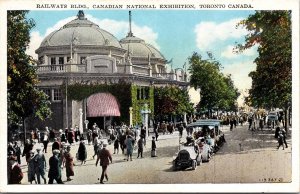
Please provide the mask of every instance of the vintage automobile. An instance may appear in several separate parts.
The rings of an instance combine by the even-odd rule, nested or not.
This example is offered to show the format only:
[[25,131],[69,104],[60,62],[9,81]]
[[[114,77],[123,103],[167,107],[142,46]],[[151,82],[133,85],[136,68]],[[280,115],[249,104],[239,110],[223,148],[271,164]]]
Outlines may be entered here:
[[267,117],[267,120],[273,121],[277,121],[278,120],[278,116],[277,112],[270,112]]
[[201,165],[202,161],[201,153],[200,152],[198,146],[196,146],[192,143],[193,144],[181,144],[179,150],[178,154],[174,157],[173,164],[173,168],[174,172],[176,170],[182,169],[181,170],[189,168],[191,168],[194,170],[196,169],[198,165]]
[[193,128],[194,134],[193,134],[195,139],[203,138],[207,141],[205,142],[210,145],[212,149],[212,152],[217,152],[224,143],[225,141],[226,143],[225,137],[221,130],[220,129],[220,122],[222,121],[215,119],[201,119],[189,124],[186,127]]

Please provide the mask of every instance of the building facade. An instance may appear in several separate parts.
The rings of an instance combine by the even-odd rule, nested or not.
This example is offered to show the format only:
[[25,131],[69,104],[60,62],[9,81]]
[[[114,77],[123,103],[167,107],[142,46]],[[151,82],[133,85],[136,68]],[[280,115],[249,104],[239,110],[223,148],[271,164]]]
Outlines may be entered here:
[[[129,11],[129,31],[126,37],[119,41],[114,35],[102,29],[96,24],[88,20],[85,16],[83,11],[79,11],[76,18],[63,26],[63,27],[49,34],[42,42],[36,52],[38,55],[38,60],[37,71],[40,82],[37,86],[48,95],[51,102],[52,118],[42,122],[34,121],[33,123],[34,118],[28,120],[27,126],[30,128],[49,126],[55,129],[78,126],[85,128],[84,121],[88,120],[90,125],[95,122],[100,122],[103,126],[112,124],[113,120],[122,121],[128,124],[137,124],[143,120],[141,113],[146,105],[153,115],[153,88],[168,85],[176,85],[182,87],[187,87],[188,83],[188,78],[183,69],[172,70],[167,72],[167,61],[161,52],[143,40],[133,35],[131,28],[131,14]],[[114,112],[107,112],[115,108]]]

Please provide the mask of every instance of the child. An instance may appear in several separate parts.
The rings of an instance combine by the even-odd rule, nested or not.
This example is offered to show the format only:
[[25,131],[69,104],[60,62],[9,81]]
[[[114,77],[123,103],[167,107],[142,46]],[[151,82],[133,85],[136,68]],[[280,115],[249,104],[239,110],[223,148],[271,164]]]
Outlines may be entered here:
[[152,144],[151,149],[152,147],[151,152],[151,157],[157,157],[156,152],[156,147],[155,138],[153,135],[152,140]]
[[119,151],[119,140],[117,137],[114,142],[114,153],[113,154],[117,153],[116,152],[116,150],[118,155]]

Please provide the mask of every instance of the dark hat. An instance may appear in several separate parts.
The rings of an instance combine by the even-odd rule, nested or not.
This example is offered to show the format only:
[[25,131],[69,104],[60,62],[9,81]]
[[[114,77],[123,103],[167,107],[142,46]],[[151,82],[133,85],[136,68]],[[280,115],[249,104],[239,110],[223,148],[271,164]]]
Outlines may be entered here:
[[154,137],[156,136],[152,136],[152,139],[156,138]]

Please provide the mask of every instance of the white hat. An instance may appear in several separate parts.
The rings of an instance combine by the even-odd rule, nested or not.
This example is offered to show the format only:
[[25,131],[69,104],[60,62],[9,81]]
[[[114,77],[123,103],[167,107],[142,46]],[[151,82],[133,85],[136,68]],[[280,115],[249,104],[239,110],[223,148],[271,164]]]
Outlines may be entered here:
[[53,154],[59,154],[61,152],[57,149],[55,149],[54,151],[53,149]]

